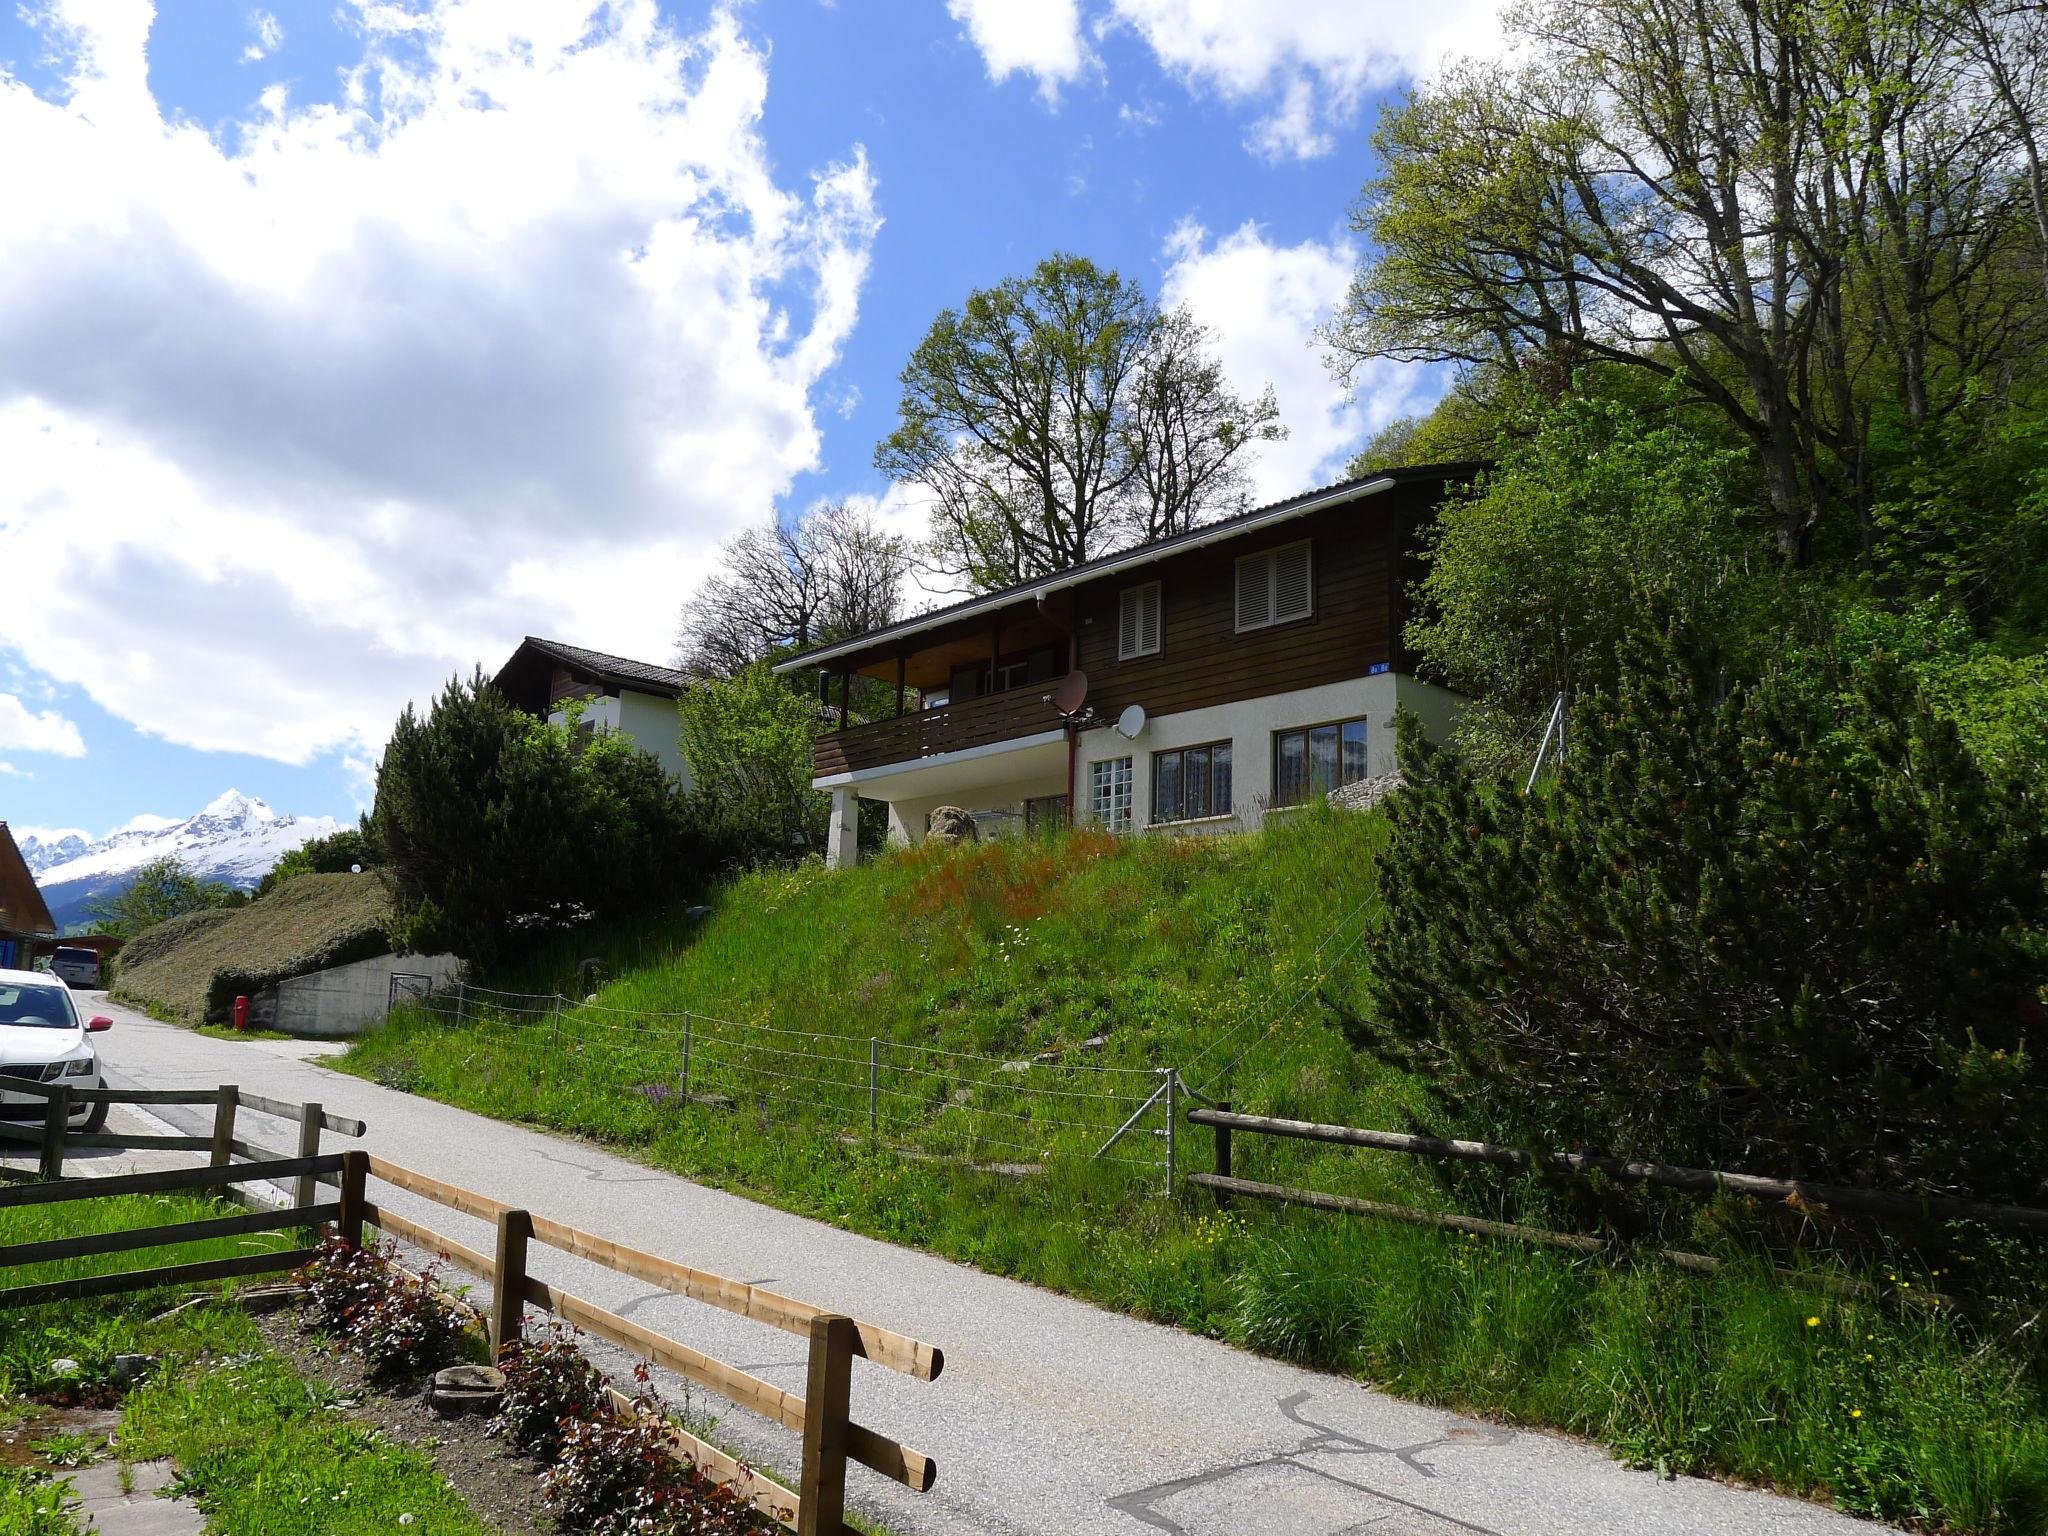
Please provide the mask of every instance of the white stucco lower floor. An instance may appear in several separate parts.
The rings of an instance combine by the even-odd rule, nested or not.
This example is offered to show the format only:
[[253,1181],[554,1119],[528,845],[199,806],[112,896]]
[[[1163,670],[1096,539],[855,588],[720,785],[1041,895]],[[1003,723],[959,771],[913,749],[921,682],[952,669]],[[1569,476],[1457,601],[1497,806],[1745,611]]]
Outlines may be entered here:
[[[1073,818],[1077,825],[1104,820],[1094,789],[1100,764],[1106,780],[1128,784],[1129,830],[1205,832],[1255,829],[1275,804],[1275,738],[1286,732],[1345,721],[1364,721],[1367,777],[1377,778],[1395,771],[1395,712],[1406,707],[1434,739],[1447,731],[1464,702],[1459,695],[1404,674],[1388,672],[1333,684],[1152,717],[1133,739],[1105,726],[1080,731],[1073,752]],[[972,812],[985,836],[1027,826],[1029,804],[1069,793],[1066,733],[1055,731],[1016,741],[843,775],[818,783],[834,793],[835,816],[850,814],[854,797],[882,800],[889,806],[889,840],[910,846],[923,841],[933,809],[950,804]],[[1154,815],[1153,792],[1156,754],[1224,742],[1231,743],[1232,786],[1229,812],[1192,821],[1162,821]],[[834,868],[853,861],[850,837],[827,860]],[[1128,774],[1116,771],[1118,760],[1128,760]]]

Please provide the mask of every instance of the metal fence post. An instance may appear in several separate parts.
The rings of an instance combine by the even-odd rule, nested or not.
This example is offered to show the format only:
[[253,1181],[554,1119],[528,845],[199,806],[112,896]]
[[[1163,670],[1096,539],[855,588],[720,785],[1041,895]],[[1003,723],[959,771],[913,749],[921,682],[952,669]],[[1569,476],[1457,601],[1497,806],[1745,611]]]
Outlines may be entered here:
[[684,1025],[681,1055],[680,1092],[684,1101],[688,1102],[690,1091],[690,1077],[693,1021],[691,1012],[686,1010],[684,1017]]
[[1168,1067],[1166,1091],[1166,1192],[1169,1198],[1174,1194],[1176,1170],[1178,1102],[1179,1075],[1177,1069]]
[[563,997],[558,993],[554,996],[553,1007],[551,1043],[555,1049],[559,1050],[561,1016]]
[[466,982],[458,980],[456,984],[457,1004],[457,1015],[456,1022],[458,1027],[462,1027],[466,1022]]
[[868,1084],[868,1113],[870,1138],[876,1137],[878,1125],[878,1039],[870,1036],[869,1045]]

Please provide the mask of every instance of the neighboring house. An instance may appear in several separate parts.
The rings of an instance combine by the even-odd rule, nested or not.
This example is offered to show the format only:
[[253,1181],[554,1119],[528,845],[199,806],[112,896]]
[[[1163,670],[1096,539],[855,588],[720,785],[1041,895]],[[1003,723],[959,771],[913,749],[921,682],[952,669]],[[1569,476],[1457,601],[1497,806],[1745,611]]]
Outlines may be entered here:
[[0,969],[28,969],[33,948],[40,942],[57,937],[57,925],[7,825],[0,820]]
[[[957,804],[990,828],[1068,820],[1111,827],[1208,830],[1256,827],[1266,814],[1394,770],[1394,712],[1405,705],[1437,734],[1463,703],[1456,694],[1417,680],[1400,637],[1419,536],[1448,486],[1471,478],[1476,464],[1400,469],[1324,488],[795,656],[777,671],[820,670],[825,697],[844,699],[852,674],[895,685],[897,714],[824,732],[816,743],[814,785],[833,794],[828,860],[835,868],[853,861],[856,798],[886,801],[892,841],[920,842],[934,807]],[[1085,673],[1085,702],[1070,722],[1057,707],[1079,691]],[[1137,705],[1145,721],[1128,736],[1118,728]]]
[[680,745],[681,729],[677,701],[691,680],[681,671],[530,636],[524,639],[493,681],[516,707],[559,724],[567,720],[571,702],[582,700],[581,728],[619,733],[661,762],[664,768],[687,788],[691,776]]

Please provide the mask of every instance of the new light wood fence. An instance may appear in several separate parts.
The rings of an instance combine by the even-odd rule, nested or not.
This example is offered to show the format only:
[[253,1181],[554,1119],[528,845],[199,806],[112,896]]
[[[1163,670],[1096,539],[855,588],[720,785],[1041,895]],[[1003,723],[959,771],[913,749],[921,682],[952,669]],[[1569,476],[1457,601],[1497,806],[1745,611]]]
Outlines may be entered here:
[[[929,1491],[938,1476],[933,1459],[852,1420],[849,1409],[852,1361],[859,1357],[926,1382],[936,1379],[944,1366],[943,1351],[919,1340],[738,1281],[636,1250],[372,1156],[366,1165],[373,1178],[496,1226],[494,1252],[487,1254],[374,1202],[361,1208],[364,1222],[462,1266],[493,1286],[488,1332],[494,1352],[520,1335],[525,1305],[532,1304],[597,1337],[610,1341],[802,1436],[800,1488],[792,1491],[679,1427],[670,1427],[672,1453],[695,1462],[711,1479],[730,1485],[756,1508],[803,1536],[852,1536],[844,1521],[846,1464],[854,1460],[919,1492]],[[798,1396],[529,1274],[528,1248],[536,1242],[695,1300],[807,1339],[809,1350],[804,1393]],[[625,1411],[629,1402],[614,1392],[614,1405]]]

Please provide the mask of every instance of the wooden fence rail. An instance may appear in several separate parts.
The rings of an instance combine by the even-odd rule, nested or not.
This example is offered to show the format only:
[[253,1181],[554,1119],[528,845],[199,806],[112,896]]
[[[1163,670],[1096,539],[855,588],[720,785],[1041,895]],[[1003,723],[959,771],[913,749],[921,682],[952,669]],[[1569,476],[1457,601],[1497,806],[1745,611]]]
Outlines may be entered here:
[[[0,1246],[0,1274],[24,1266],[255,1233],[309,1229],[331,1222],[344,1231],[352,1221],[360,1231],[365,1154],[352,1152],[305,1158],[163,1170],[156,1172],[0,1186],[0,1210],[128,1195],[225,1188],[244,1183],[331,1175],[341,1184],[340,1199],[251,1213]],[[315,1251],[304,1247],[206,1261],[167,1265],[0,1289],[0,1310],[299,1269]]]
[[1432,1137],[1236,1113],[1223,1109],[1198,1108],[1188,1111],[1188,1122],[1219,1130],[1216,1176],[1191,1175],[1192,1181],[1207,1185],[1231,1176],[1229,1132],[1234,1131],[1392,1151],[1425,1158],[1471,1161],[1576,1176],[1602,1175],[1624,1182],[1642,1183],[1706,1195],[1726,1192],[1843,1211],[1927,1220],[1963,1220],[2048,1234],[2048,1210],[1940,1196],[1909,1194],[1577,1153],[1540,1152],[1477,1141]]
[[[521,1334],[524,1305],[533,1304],[598,1337],[607,1339],[803,1436],[800,1488],[792,1491],[680,1428],[671,1427],[673,1452],[694,1461],[713,1480],[730,1484],[756,1508],[803,1536],[843,1536],[846,1461],[855,1460],[919,1492],[929,1491],[938,1476],[935,1460],[851,1420],[848,1396],[852,1361],[859,1357],[927,1382],[943,1371],[943,1351],[919,1340],[738,1281],[636,1250],[372,1156],[365,1163],[370,1176],[495,1226],[495,1253],[488,1255],[371,1201],[362,1207],[365,1222],[462,1265],[491,1284],[490,1336],[494,1351]],[[684,1296],[805,1338],[810,1349],[805,1389],[801,1397],[529,1274],[528,1248],[536,1242]]]
[[[0,1141],[36,1143],[40,1148],[39,1177],[46,1180],[62,1179],[67,1151],[74,1148],[207,1152],[213,1165],[226,1165],[235,1157],[275,1161],[287,1155],[236,1136],[240,1113],[245,1110],[295,1123],[299,1128],[296,1155],[302,1158],[318,1155],[324,1131],[360,1139],[368,1131],[364,1121],[326,1113],[320,1104],[294,1104],[245,1091],[232,1083],[206,1089],[80,1088],[11,1078],[0,1079],[0,1089],[43,1098],[45,1104],[36,1124],[11,1123],[0,1118]],[[208,1135],[175,1135],[73,1130],[68,1122],[72,1111],[81,1104],[212,1107],[215,1119]],[[301,1206],[311,1204],[313,1182],[335,1183],[334,1175],[307,1175],[298,1181],[296,1199]]]

